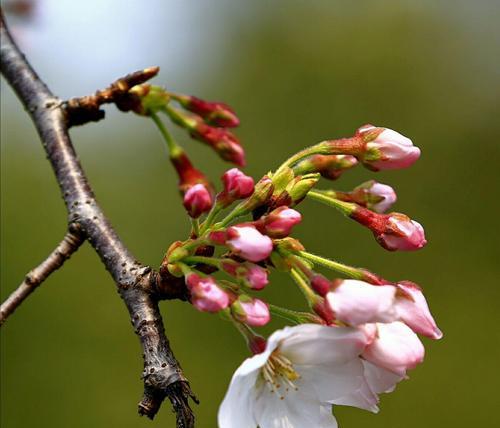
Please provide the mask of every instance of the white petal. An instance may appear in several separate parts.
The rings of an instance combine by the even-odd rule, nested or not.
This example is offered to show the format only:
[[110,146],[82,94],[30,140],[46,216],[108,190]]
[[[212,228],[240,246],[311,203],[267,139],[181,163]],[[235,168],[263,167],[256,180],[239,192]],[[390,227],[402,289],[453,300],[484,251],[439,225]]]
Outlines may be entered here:
[[400,375],[394,373],[381,367],[375,365],[367,361],[363,360],[363,364],[365,369],[365,377],[371,390],[375,393],[387,393],[393,391],[397,383],[401,381],[404,377]]
[[367,410],[376,413],[378,412],[378,397],[370,388],[366,380],[363,380],[359,388],[355,391],[342,397],[336,399],[332,401],[333,404],[338,405],[343,405],[355,407]]
[[[259,371],[254,371],[249,374],[242,375],[237,369],[234,375],[225,397],[219,409],[218,416],[218,422],[219,428],[232,428],[236,427],[243,428],[256,428],[257,425],[253,416],[253,410],[256,391],[256,382]],[[242,366],[248,361],[252,359],[247,359]]]
[[348,361],[358,356],[363,350],[367,342],[367,336],[361,331],[353,328],[345,327],[329,327],[312,324],[303,324],[303,325],[292,327],[293,331],[280,347],[281,352],[294,364],[305,365],[330,364],[340,364]]
[[358,390],[364,381],[364,368],[360,358],[356,358],[345,363],[341,364],[337,364],[309,366],[303,366],[297,365],[293,367],[302,377],[295,383],[300,390],[306,384],[312,386],[321,402],[332,402],[339,398],[350,394]]
[[325,405],[319,402],[313,391],[307,388],[301,388],[297,391],[292,390],[285,394],[283,400],[276,394],[268,389],[264,388],[255,405],[254,412],[255,419],[260,428],[336,428],[337,424],[332,414],[328,415],[325,409]]

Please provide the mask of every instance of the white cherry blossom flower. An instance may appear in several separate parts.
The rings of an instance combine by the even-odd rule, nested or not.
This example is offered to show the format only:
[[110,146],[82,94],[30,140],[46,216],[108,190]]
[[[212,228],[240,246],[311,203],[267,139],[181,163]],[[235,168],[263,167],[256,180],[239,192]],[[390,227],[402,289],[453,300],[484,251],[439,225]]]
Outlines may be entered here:
[[[337,424],[331,412],[332,404],[344,404],[373,409],[377,402],[376,393],[370,389],[370,381],[377,391],[382,390],[386,386],[379,386],[376,375],[365,379],[366,365],[359,357],[367,344],[367,335],[360,329],[345,327],[329,327],[311,324],[305,324],[276,331],[268,340],[265,351],[245,360],[235,373],[218,414],[219,428],[310,428],[336,428]],[[368,387],[370,403],[369,406],[362,395],[366,393]]]

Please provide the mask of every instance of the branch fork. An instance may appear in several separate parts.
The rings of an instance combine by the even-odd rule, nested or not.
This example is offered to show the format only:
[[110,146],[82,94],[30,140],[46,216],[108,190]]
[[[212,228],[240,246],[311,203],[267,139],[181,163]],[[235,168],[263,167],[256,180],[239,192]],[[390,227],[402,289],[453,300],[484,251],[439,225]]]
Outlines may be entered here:
[[158,73],[159,67],[154,67],[133,73],[117,80],[106,89],[98,91],[93,95],[61,102],[37,75],[11,37],[0,11],[1,59],[1,73],[14,90],[33,120],[58,182],[68,213],[69,225],[67,234],[47,259],[29,273],[21,285],[7,299],[0,308],[0,324],[49,276],[62,265],[87,240],[93,247],[114,280],[118,290],[129,312],[135,331],[139,337],[144,356],[144,395],[139,404],[139,414],[153,418],[166,397],[170,400],[176,415],[178,428],[194,428],[194,415],[189,406],[189,398],[196,400],[177,360],[170,347],[158,306],[159,300],[179,298],[186,300],[186,290],[184,284],[171,276],[159,273],[137,261],[118,236],[100,207],[79,161],[69,135],[69,127],[103,119],[105,113],[100,107],[106,103],[114,103],[122,110],[131,110],[134,105],[134,97],[128,95],[129,88],[146,81]]

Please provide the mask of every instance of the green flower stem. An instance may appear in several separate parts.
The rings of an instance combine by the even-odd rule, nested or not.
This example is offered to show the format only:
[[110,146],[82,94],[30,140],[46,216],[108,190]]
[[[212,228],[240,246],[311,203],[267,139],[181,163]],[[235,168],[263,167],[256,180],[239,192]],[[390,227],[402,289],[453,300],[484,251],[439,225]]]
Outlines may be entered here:
[[193,234],[197,237],[200,236],[200,227],[199,220],[197,219],[193,219],[192,217],[191,222],[192,226],[192,230]]
[[175,157],[184,150],[178,145],[170,134],[165,126],[161,120],[156,113],[152,112],[151,111],[150,115],[152,119],[158,128],[160,132],[167,144],[170,156],[171,157]]
[[309,305],[312,307],[316,301],[318,297],[310,287],[306,280],[298,269],[292,268],[290,272],[291,277],[296,283],[299,288],[305,297]]
[[356,204],[342,201],[334,198],[328,195],[321,191],[313,190],[308,192],[307,197],[320,202],[328,206],[335,208],[345,215],[349,216],[355,211],[358,206]]
[[296,324],[311,323],[316,323],[323,324],[319,318],[315,315],[307,312],[302,312],[286,309],[272,304],[268,304],[269,308],[271,314],[287,320]]
[[193,271],[190,266],[186,265],[187,264],[180,262],[175,263],[179,266],[182,271],[184,276],[186,276],[191,273],[193,272]]
[[215,220],[217,216],[223,208],[221,205],[216,202],[207,216],[201,227],[200,234],[200,235],[204,235],[213,223]]
[[163,112],[176,124],[186,129],[191,130],[195,128],[197,124],[197,121],[194,116],[182,113],[178,110],[167,105],[160,110]]
[[242,212],[241,209],[241,205],[243,204],[238,204],[224,219],[214,225],[214,229],[222,229],[228,226],[233,220],[246,214],[246,212]]
[[335,271],[343,274],[351,278],[356,279],[363,280],[365,277],[365,273],[361,269],[354,267],[342,264],[338,262],[303,251],[298,252],[299,256],[307,260]]
[[280,172],[287,167],[291,167],[302,159],[312,155],[319,154],[329,155],[340,154],[358,155],[363,152],[364,144],[361,138],[354,137],[350,138],[345,138],[341,139],[324,141],[298,152],[285,161],[278,169],[276,173]]
[[287,167],[293,167],[291,166],[304,158],[316,154],[328,154],[324,153],[325,149],[325,145],[322,143],[320,143],[302,150],[293,155],[284,162],[276,171],[273,175],[276,175]]

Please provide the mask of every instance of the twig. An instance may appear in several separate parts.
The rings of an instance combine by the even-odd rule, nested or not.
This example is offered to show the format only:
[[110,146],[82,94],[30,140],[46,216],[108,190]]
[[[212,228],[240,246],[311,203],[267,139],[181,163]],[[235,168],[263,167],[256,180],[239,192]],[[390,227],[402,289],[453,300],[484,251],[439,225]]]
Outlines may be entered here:
[[80,232],[78,226],[73,226],[66,234],[62,241],[58,245],[52,253],[39,265],[28,273],[20,286],[14,291],[10,295],[0,306],[0,325],[2,325],[6,320],[27,297],[47,278],[55,271],[61,267],[64,263],[73,253],[77,251],[80,246],[84,241],[84,237]]
[[0,18],[1,54],[1,72],[14,90],[30,115],[36,127],[54,172],[67,208],[70,223],[78,225],[83,236],[89,241],[116,283],[119,292],[127,307],[143,348],[144,362],[144,397],[139,405],[140,413],[153,418],[166,396],[171,400],[177,415],[177,427],[194,427],[194,417],[188,403],[192,393],[178,363],[173,354],[166,336],[158,304],[160,298],[183,298],[186,290],[164,284],[165,280],[149,267],[137,261],[119,238],[98,204],[78,159],[68,133],[69,120],[64,105],[48,88],[31,67],[12,39],[1,14]]
[[68,127],[84,124],[91,121],[98,121],[104,118],[105,112],[99,108],[103,104],[115,103],[118,108],[123,111],[128,111],[137,109],[140,105],[140,101],[139,97],[133,94],[129,93],[129,89],[136,85],[143,83],[155,76],[159,71],[159,67],[150,67],[143,70],[136,71],[118,79],[104,90],[99,90],[93,95],[76,98],[71,99],[65,103],[67,122]]

